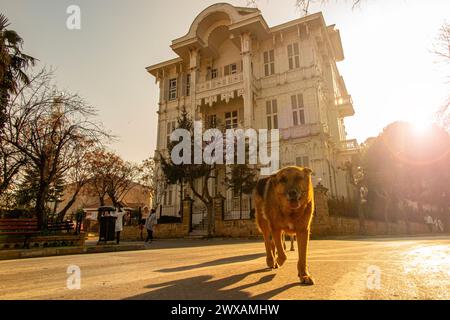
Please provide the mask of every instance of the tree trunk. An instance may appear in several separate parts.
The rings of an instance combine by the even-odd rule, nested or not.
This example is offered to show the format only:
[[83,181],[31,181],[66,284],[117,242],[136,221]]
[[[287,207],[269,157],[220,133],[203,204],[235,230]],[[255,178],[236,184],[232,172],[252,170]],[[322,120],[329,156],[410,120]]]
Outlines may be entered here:
[[70,208],[75,202],[78,195],[81,189],[81,187],[79,188],[77,188],[71,199],[66,205],[57,215],[57,220],[62,222],[67,212]]
[[386,229],[386,234],[389,234],[390,230],[389,229],[388,210],[389,206],[389,199],[390,198],[386,197],[384,199],[384,203],[383,212]]
[[100,206],[105,206],[105,196],[99,196],[99,200]]
[[240,204],[239,203],[240,210],[240,218],[242,221],[242,196],[243,198],[242,193],[242,189],[239,196],[240,200],[239,198]]
[[47,218],[46,205],[46,201],[48,190],[48,183],[46,182],[41,181],[36,199],[35,213],[37,217],[38,223],[38,229],[41,230],[46,230],[47,228]]
[[181,178],[180,183],[180,198],[179,207],[180,205],[179,211],[179,215],[182,216],[182,212],[183,200],[183,181]]
[[214,233],[214,203],[213,201],[211,202],[206,204],[207,214],[208,218],[207,235],[208,237],[212,237]]

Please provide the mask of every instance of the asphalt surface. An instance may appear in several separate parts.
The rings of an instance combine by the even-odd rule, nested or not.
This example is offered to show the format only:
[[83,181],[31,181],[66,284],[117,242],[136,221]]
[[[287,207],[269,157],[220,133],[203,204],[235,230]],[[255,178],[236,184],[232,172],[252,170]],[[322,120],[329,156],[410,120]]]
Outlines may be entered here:
[[[408,299],[450,299],[450,236],[394,238],[370,238],[310,241],[309,270],[316,283],[314,286],[301,286],[296,275],[297,252],[287,252],[288,259],[281,269],[270,270],[265,267],[264,245],[261,241],[239,240],[194,240],[156,241],[151,244],[148,250],[128,252],[118,252],[0,261],[0,299],[203,299]],[[78,266],[81,273],[80,282],[76,281],[76,274],[67,274],[69,265]],[[81,289],[73,289],[78,283]]]

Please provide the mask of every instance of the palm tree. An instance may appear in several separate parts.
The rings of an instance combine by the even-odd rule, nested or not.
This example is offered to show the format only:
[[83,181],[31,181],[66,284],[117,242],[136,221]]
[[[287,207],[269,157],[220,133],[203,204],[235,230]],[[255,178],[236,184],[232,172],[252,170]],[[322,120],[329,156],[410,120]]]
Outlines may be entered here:
[[20,84],[28,85],[30,81],[25,71],[30,66],[34,66],[36,59],[22,52],[23,40],[14,30],[8,30],[9,22],[7,18],[2,14],[0,14],[0,133],[6,120],[5,109],[9,99],[9,95],[17,93]]

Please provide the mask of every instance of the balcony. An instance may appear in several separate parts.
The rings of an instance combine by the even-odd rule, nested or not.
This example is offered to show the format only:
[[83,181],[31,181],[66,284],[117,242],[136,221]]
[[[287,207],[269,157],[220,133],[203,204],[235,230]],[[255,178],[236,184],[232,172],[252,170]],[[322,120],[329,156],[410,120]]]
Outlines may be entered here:
[[328,128],[326,125],[318,123],[314,123],[312,124],[308,124],[286,128],[280,129],[280,138],[284,140],[291,139],[306,137],[314,135],[317,135],[321,133],[328,133]]
[[241,83],[243,82],[243,74],[241,73],[236,73],[238,74],[233,74],[210,80],[198,83],[197,88],[197,94],[198,94],[211,90],[219,89],[225,87],[230,86],[234,84]]
[[347,154],[355,154],[359,152],[360,148],[360,147],[356,139],[351,139],[353,140],[349,140],[341,141],[339,147],[338,146],[340,153]]
[[243,95],[243,73],[238,73],[229,75],[198,83],[196,87],[196,100],[197,106],[201,106],[203,103],[211,106],[215,103],[220,101],[224,101],[228,103],[230,99],[236,98]]
[[345,96],[339,97],[335,99],[335,104],[338,108],[339,115],[340,117],[344,117],[353,116],[355,113],[353,106],[353,103],[351,95],[349,95]]
[[265,76],[261,77],[258,81],[258,86],[263,88],[272,87],[279,85],[283,85],[294,82],[299,81],[304,81],[314,79],[322,76],[321,70],[318,65],[314,64],[309,66],[286,71],[281,73],[279,73],[269,76]]

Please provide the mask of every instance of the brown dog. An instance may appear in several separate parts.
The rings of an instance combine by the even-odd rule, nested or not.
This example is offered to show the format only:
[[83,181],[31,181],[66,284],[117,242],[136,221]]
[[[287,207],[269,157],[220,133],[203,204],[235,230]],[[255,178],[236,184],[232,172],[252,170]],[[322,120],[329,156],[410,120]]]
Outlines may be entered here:
[[[267,265],[271,268],[281,267],[287,258],[282,241],[283,232],[297,237],[299,259],[298,262],[298,274],[301,283],[309,285],[315,284],[313,280],[309,274],[307,268],[306,260],[311,222],[314,209],[314,203],[313,188],[311,178],[312,171],[306,168],[291,166],[282,169],[275,174],[261,179],[258,182],[254,192],[254,198],[256,209],[256,219],[258,226],[264,237],[267,257]],[[277,252],[277,257],[275,254],[275,247]]]

